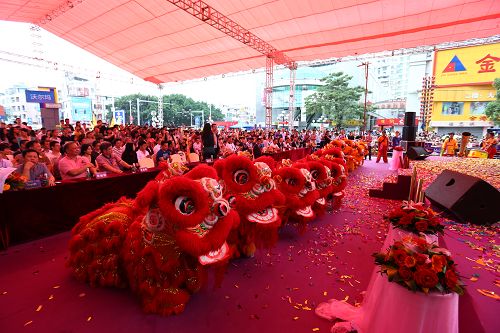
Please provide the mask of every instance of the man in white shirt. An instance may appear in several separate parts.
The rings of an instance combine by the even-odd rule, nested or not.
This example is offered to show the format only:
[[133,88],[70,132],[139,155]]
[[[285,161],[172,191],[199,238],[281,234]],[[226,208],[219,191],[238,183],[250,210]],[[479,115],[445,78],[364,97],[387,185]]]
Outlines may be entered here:
[[53,165],[54,165],[61,156],[61,146],[59,142],[55,141],[50,141],[50,148],[49,152],[46,153],[47,158],[50,160]]
[[225,146],[227,150],[228,150],[233,153],[236,151],[236,147],[233,142],[233,140],[231,137],[227,139],[227,142]]

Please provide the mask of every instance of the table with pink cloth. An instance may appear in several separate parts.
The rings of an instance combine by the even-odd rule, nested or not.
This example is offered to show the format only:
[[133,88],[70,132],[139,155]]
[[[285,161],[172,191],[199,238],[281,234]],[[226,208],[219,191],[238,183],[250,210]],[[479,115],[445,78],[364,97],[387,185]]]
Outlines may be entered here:
[[393,150],[392,155],[391,162],[390,160],[389,170],[398,170],[398,169],[403,167],[401,163],[401,161],[403,157],[403,151]]
[[346,321],[335,323],[330,332],[347,332],[352,329],[356,329],[360,333],[388,333],[392,332],[419,333],[430,333],[434,332],[445,333],[458,333],[458,293],[445,294],[413,292],[393,282],[389,282],[387,276],[376,273],[373,277],[371,282],[372,286],[360,307],[354,307],[346,302],[333,299],[327,302],[319,304],[315,311],[318,316],[331,320],[340,319]]
[[[437,332],[442,333],[458,333],[458,293],[446,294],[432,293],[428,295],[421,292],[413,292],[395,283],[388,281],[388,277],[379,273],[377,265],[372,274],[363,302],[360,307],[355,307],[343,301],[332,299],[327,302],[319,304],[315,311],[321,317],[331,320],[339,319],[344,320],[334,324],[331,331],[335,333],[343,333],[352,330],[356,330],[360,333],[385,333],[390,332],[423,333]],[[395,241],[399,241],[409,236],[416,236],[415,234],[396,228],[390,224],[388,233],[380,252],[385,252]],[[421,237],[425,237],[426,241],[438,245],[438,236],[421,234]]]

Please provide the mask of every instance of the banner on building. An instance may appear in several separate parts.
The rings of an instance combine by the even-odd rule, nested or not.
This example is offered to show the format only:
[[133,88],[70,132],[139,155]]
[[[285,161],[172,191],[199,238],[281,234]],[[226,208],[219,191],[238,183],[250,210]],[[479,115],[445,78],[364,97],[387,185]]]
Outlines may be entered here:
[[461,48],[438,51],[435,54],[434,71],[435,83],[438,87],[447,86],[467,85],[490,84],[496,78],[500,76],[500,43],[492,44]]
[[90,98],[78,97],[71,97],[71,113],[73,122],[79,121],[84,122],[92,122],[92,101]]

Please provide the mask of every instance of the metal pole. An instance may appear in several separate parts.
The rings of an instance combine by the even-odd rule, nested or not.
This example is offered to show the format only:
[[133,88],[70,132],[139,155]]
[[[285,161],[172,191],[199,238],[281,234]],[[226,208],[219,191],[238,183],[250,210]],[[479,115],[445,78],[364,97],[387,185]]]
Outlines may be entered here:
[[131,121],[132,119],[132,107],[131,109],[132,102],[131,100],[127,101],[129,102],[129,122],[131,125],[132,121]]
[[137,98],[137,125],[140,126],[140,115],[139,102],[139,98]]
[[367,62],[363,64],[365,64],[365,93],[364,108],[363,127],[363,132],[366,132],[366,122],[367,106],[367,102],[368,84],[368,69],[369,63]]

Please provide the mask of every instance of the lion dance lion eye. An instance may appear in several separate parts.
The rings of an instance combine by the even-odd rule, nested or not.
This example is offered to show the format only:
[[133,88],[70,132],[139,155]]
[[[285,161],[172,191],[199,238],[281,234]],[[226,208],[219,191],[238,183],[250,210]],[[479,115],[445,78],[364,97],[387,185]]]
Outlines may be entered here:
[[231,208],[235,208],[236,206],[236,198],[235,196],[231,196],[228,198],[228,202]]
[[189,215],[193,213],[195,209],[195,207],[194,203],[192,199],[184,196],[181,196],[175,199],[175,207],[181,214],[185,215]]
[[292,178],[287,178],[286,180],[285,178],[285,183],[291,186],[296,186],[297,184],[297,183],[296,179]]
[[319,175],[319,174],[318,170],[312,170],[310,173],[313,179],[317,179]]
[[230,206],[228,202],[225,200],[216,200],[213,205],[214,211],[218,216],[222,217],[227,216],[230,210]]
[[248,171],[244,170],[237,170],[234,174],[234,181],[238,184],[242,185],[247,183],[249,179],[249,175]]

